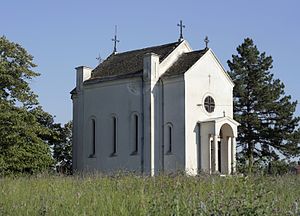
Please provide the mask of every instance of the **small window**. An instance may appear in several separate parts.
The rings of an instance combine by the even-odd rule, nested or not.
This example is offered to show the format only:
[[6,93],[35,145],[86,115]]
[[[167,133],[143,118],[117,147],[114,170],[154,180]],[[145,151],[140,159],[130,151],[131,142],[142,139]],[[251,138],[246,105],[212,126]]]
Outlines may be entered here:
[[214,112],[215,107],[215,103],[214,99],[210,96],[207,96],[204,101],[204,105],[205,109],[208,113],[210,113]]
[[92,119],[91,122],[91,152],[90,157],[94,157],[96,152],[96,124],[95,119]]
[[111,156],[115,156],[117,152],[117,119],[114,115],[112,118],[113,127],[112,130],[113,130],[112,137],[112,152]]
[[138,153],[139,139],[139,119],[137,114],[134,114],[133,117],[133,129],[132,127],[133,133],[133,154],[134,154]]
[[172,127],[171,125],[167,125],[167,129],[166,133],[167,131],[166,138],[167,138],[166,140],[167,142],[166,141],[167,148],[167,152],[168,154],[172,153],[173,136],[172,131]]

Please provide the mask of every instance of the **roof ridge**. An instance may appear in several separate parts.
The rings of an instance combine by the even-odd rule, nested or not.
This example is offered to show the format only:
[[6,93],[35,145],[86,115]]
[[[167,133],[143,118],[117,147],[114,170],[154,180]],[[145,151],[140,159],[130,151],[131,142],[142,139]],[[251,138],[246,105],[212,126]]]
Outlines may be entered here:
[[194,50],[190,52],[183,53],[183,54],[187,54],[200,53],[205,52],[208,50],[204,48],[205,49],[198,50]]
[[93,69],[92,74],[92,78],[101,77],[107,77],[112,75],[116,75],[120,76],[126,74],[130,74],[139,71],[143,70],[143,59],[145,54],[150,52],[155,53],[159,56],[159,61],[161,62],[183,43],[181,40],[180,42],[176,42],[153,46],[140,49],[132,50],[125,52],[121,53],[113,54],[109,56],[101,63]]
[[132,50],[127,51],[114,54],[114,56],[125,54],[127,54],[131,52],[141,51],[143,50],[157,48],[162,47],[166,47],[172,45],[178,44],[178,45],[182,42],[180,41],[181,42],[176,41],[178,42],[167,43],[169,44],[164,44],[153,46],[146,47]]

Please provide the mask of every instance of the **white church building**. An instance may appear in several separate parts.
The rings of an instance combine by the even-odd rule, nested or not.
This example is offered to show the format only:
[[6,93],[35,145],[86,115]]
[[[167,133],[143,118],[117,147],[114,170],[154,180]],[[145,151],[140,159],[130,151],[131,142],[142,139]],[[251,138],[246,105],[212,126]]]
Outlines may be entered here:
[[207,48],[194,51],[186,40],[181,39],[177,42],[130,51],[112,54],[94,69],[84,66],[76,67],[76,87],[71,92],[73,104],[73,171],[97,171],[105,173],[109,173],[122,170],[153,175],[163,172],[167,173],[181,171],[194,175],[200,172],[228,174],[235,172],[237,127],[239,124],[233,118],[233,88],[234,84],[211,49]]

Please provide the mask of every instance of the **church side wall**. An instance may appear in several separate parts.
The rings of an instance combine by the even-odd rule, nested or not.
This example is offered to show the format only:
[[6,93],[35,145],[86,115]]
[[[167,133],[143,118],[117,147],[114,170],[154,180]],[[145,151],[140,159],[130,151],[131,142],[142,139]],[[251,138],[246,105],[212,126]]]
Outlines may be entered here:
[[73,163],[72,167],[73,171],[80,171],[82,170],[84,166],[84,162],[82,153],[83,149],[83,112],[84,108],[83,101],[83,96],[82,92],[78,92],[78,93],[72,96],[73,104],[73,136],[72,142],[73,147],[72,152],[72,163]]
[[[198,122],[209,120],[211,118],[223,117],[225,115],[232,118],[232,86],[228,81],[223,72],[222,69],[214,57],[209,51],[202,58],[185,73],[185,96],[186,100],[185,107],[186,112],[185,115],[186,129],[185,133],[186,149],[186,170],[192,174],[196,174],[198,169],[197,143],[196,140],[195,129]],[[209,134],[205,133],[211,133],[212,129],[205,127],[205,123],[201,125],[201,169],[205,170],[209,170],[209,138],[208,140]],[[211,96],[215,102],[215,107],[214,112],[208,113],[205,109],[204,104],[204,100],[207,96]]]
[[[84,147],[83,152],[85,169],[106,172],[122,170],[137,171],[141,171],[141,163],[142,115],[142,85],[141,78],[111,81],[95,84],[85,86],[84,91],[84,127],[83,132],[84,142]],[[134,129],[136,122],[135,115],[138,115],[138,152],[134,152],[134,147],[136,129]],[[91,152],[93,152],[93,136],[91,127],[95,127],[95,155],[91,157]],[[95,120],[95,126],[90,123]],[[116,147],[113,146],[116,141]],[[116,132],[116,138],[114,135]]]
[[[172,172],[182,170],[184,170],[185,160],[185,147],[184,149],[185,136],[184,117],[185,110],[184,101],[184,83],[183,76],[164,81],[164,117],[164,168],[165,172]],[[172,130],[172,151],[168,153],[169,135],[169,126]]]
[[72,137],[72,167],[73,171],[79,170],[78,169],[78,133],[78,99],[77,95],[73,95],[75,96],[72,96],[73,108],[73,120]]

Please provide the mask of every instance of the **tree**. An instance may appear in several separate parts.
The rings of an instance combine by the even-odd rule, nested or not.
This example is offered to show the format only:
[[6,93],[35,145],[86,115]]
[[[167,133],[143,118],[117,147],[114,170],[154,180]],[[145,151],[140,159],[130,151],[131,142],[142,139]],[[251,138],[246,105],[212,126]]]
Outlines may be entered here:
[[70,174],[72,170],[72,121],[68,122],[63,126],[59,123],[54,123],[54,119],[52,115],[44,111],[43,111],[41,107],[37,107],[31,111],[36,117],[38,122],[46,128],[48,129],[48,133],[37,134],[41,139],[49,145],[52,150],[52,154],[55,161],[57,171],[65,173]]
[[242,149],[239,155],[238,159],[247,162],[248,171],[251,172],[255,162],[278,160],[280,155],[287,157],[294,157],[300,154],[299,142],[300,143],[299,117],[294,117],[297,101],[291,101],[291,96],[285,95],[284,88],[284,84],[278,79],[274,79],[273,75],[270,71],[272,68],[272,56],[266,56],[265,52],[260,53],[254,44],[252,39],[246,38],[243,43],[237,47],[238,55],[232,55],[232,60],[227,61],[230,69],[229,73],[235,84],[233,95],[234,95],[234,111],[235,119],[241,123],[239,128],[238,145]]
[[31,111],[38,105],[37,95],[34,94],[29,85],[29,81],[34,77],[40,75],[32,70],[36,66],[33,62],[33,57],[27,53],[27,51],[18,44],[11,42],[4,37],[0,37],[0,109],[0,173],[18,172],[25,173],[23,172],[33,173],[47,169],[53,162],[49,147],[42,139],[41,135],[45,136],[50,133],[48,129],[39,123],[35,114]]
[[13,105],[17,105],[15,104],[18,103],[26,107],[30,107],[38,103],[37,97],[30,88],[28,81],[35,77],[39,76],[39,73],[33,72],[32,68],[37,66],[33,62],[33,57],[23,48],[18,44],[8,41],[3,35],[0,39],[0,100],[8,102]]
[[72,128],[73,126],[72,121],[70,121],[63,126],[65,127],[61,127],[59,135],[60,138],[58,142],[54,143],[53,150],[53,156],[55,159],[57,163],[57,168],[59,172],[61,172],[69,174],[72,172]]

